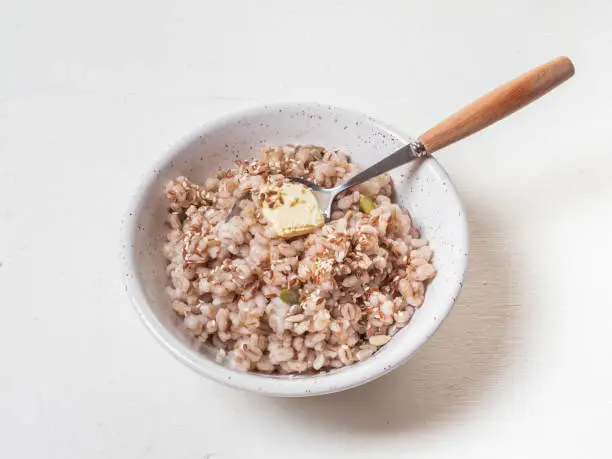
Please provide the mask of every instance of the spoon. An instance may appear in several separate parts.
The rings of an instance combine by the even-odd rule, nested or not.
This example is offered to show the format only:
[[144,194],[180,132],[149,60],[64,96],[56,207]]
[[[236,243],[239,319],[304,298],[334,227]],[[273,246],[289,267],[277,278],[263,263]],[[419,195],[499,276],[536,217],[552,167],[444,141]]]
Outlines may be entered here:
[[568,57],[560,57],[527,72],[515,79],[491,91],[447,118],[411,142],[385,158],[334,188],[324,188],[302,178],[291,177],[289,178],[308,187],[313,191],[326,220],[330,220],[332,204],[339,193],[416,159],[426,157],[443,148],[471,135],[519,110],[545,94],[574,75],[574,65]]

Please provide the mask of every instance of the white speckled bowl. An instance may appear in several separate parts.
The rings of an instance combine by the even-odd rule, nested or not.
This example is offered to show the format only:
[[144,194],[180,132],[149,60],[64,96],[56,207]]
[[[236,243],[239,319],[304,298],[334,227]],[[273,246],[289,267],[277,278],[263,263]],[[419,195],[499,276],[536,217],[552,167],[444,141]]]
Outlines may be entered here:
[[341,391],[370,381],[390,371],[407,360],[436,330],[449,312],[461,288],[468,257],[468,234],[466,217],[456,190],[446,173],[434,158],[394,170],[392,174],[398,202],[409,210],[415,224],[429,241],[434,251],[434,263],[439,273],[428,287],[424,304],[417,312],[408,326],[395,335],[389,343],[368,360],[326,374],[311,376],[272,376],[240,372],[215,362],[213,352],[198,351],[192,347],[190,338],[172,309],[164,291],[167,281],[165,272],[166,262],[160,253],[167,229],[164,225],[167,203],[162,190],[167,181],[179,175],[184,175],[199,183],[219,169],[231,166],[236,158],[248,159],[257,156],[260,145],[293,143],[322,145],[328,148],[338,148],[349,154],[353,162],[365,168],[404,144],[408,138],[367,116],[331,106],[314,104],[282,104],[243,111],[208,124],[187,143],[172,151],[146,177],[133,199],[133,205],[126,219],[126,237],[124,251],[126,289],[144,323],[160,342],[177,358],[200,374],[232,387],[275,396],[309,396]]

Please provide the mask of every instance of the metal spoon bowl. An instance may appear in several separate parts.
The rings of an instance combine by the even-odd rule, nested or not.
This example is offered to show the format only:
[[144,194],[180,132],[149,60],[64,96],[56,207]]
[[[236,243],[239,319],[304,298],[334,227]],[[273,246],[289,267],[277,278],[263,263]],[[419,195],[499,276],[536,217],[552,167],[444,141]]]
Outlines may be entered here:
[[352,187],[356,186],[373,178],[423,156],[427,154],[422,144],[417,140],[406,145],[372,166],[353,176],[338,186],[331,188],[323,188],[305,179],[297,177],[288,177],[293,181],[300,183],[310,188],[317,199],[321,210],[327,222],[331,218],[332,206],[335,199],[340,193]]

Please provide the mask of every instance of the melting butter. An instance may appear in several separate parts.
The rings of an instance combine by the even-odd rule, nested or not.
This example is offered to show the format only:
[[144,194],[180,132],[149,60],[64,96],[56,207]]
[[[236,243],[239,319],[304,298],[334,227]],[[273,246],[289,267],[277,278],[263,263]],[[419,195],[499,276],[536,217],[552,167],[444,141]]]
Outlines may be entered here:
[[301,184],[293,182],[286,182],[273,190],[267,190],[265,199],[263,203],[262,212],[279,237],[288,238],[306,234],[314,231],[324,225],[324,218],[314,193],[307,187]]

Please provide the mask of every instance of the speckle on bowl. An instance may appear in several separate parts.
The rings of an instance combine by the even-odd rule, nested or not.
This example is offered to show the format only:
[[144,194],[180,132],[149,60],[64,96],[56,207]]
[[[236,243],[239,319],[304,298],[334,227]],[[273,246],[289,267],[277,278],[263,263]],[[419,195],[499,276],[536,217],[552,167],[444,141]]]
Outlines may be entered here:
[[179,175],[185,175],[195,182],[201,182],[221,168],[230,167],[236,158],[253,159],[262,144],[315,144],[345,152],[361,167],[367,167],[404,145],[409,138],[365,115],[327,105],[311,104],[283,104],[244,111],[207,124],[191,140],[171,151],[145,178],[125,219],[125,243],[123,247],[124,279],[127,291],[141,319],[158,340],[177,358],[200,374],[232,387],[275,396],[311,396],[344,390],[371,381],[402,364],[432,335],[449,312],[461,288],[467,264],[468,244],[467,222],[459,197],[450,179],[437,161],[432,158],[414,162],[391,172],[397,202],[409,211],[413,221],[434,248],[434,265],[439,273],[428,287],[424,304],[416,313],[409,325],[396,334],[381,350],[365,361],[325,374],[310,376],[272,376],[241,372],[216,362],[212,351],[197,349],[170,306],[165,290],[167,283],[165,271],[166,262],[161,253],[166,234],[165,221],[167,205],[162,186],[169,180]]

